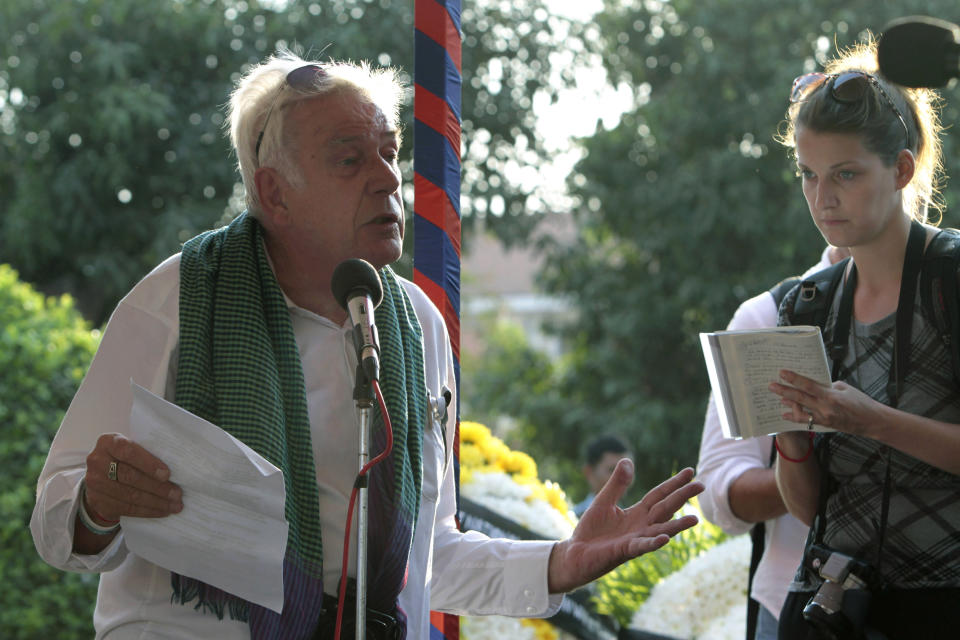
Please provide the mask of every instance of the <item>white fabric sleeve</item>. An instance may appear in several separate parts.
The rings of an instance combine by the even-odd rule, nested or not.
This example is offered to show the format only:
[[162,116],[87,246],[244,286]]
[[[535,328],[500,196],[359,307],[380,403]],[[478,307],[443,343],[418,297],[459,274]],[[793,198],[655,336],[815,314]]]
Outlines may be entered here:
[[[547,583],[549,558],[555,541],[518,541],[503,539],[492,539],[478,532],[459,532],[455,520],[456,502],[455,497],[454,466],[447,464],[441,485],[435,525],[430,607],[435,610],[460,615],[500,615],[522,617],[548,617],[558,611],[563,599],[563,594],[549,595]],[[448,355],[446,385],[455,392],[450,406],[452,416],[457,403],[452,355]],[[448,449],[452,458],[455,432],[451,427],[447,431]]]
[[130,379],[158,394],[164,393],[171,351],[178,337],[178,308],[179,260],[170,259],[158,267],[127,295],[111,316],[89,369],[70,405],[54,439],[38,481],[36,502],[30,525],[37,551],[46,562],[60,570],[106,572],[119,566],[127,554],[122,530],[106,548],[97,555],[85,556],[72,553],[74,524],[78,506],[79,485],[86,472],[86,458],[102,433],[129,433],[129,415],[132,402]]
[[476,531],[463,533],[457,530],[454,519],[455,503],[452,468],[450,464],[442,486],[434,538],[433,579],[431,590],[431,609],[459,615],[499,615],[523,617],[548,617],[559,610],[563,598],[562,594],[548,595],[547,583],[549,558],[555,541],[518,541],[488,537]]
[[[747,470],[755,468],[765,468],[769,466],[772,438],[768,436],[736,440],[723,437],[714,398],[711,393],[707,408],[703,430],[698,465],[698,479],[704,483],[706,489],[699,497],[699,503],[705,517],[731,535],[743,533],[749,530],[753,523],[742,520],[733,514],[728,498],[730,485]],[[742,303],[727,328],[731,330],[777,326],[777,310],[772,295],[767,291]]]

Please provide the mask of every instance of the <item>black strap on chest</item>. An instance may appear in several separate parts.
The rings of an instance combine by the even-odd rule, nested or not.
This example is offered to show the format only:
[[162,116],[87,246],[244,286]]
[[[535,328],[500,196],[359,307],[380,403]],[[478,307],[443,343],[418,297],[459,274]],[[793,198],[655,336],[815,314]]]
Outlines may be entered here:
[[[947,228],[941,230],[931,239],[923,253],[919,279],[920,303],[950,357],[953,378],[960,391],[960,290],[960,230]],[[803,279],[788,311],[792,324],[817,326],[824,329],[837,290],[842,284],[851,259],[847,258]],[[828,356],[833,361],[842,360],[847,348],[846,342],[827,343]]]
[[[806,278],[800,283],[798,291],[794,301],[791,316],[791,325],[810,325],[825,328],[828,313],[837,288],[842,281],[847,267],[852,260],[848,257]],[[837,353],[835,348],[831,345],[828,351],[828,356],[833,360],[841,359],[845,350],[845,345],[841,347],[841,351]]]
[[780,306],[787,293],[795,287],[801,280],[800,276],[792,276],[782,280],[768,290],[774,300],[775,306],[779,309]]
[[[889,370],[889,378],[887,389],[890,406],[896,407],[903,389],[903,381],[909,366],[910,348],[914,304],[925,244],[926,233],[922,223],[912,221],[905,254],[895,324],[895,341],[893,363]],[[832,356],[834,365],[833,378],[837,379],[838,369],[847,349],[850,324],[853,314],[853,301],[857,280],[856,264],[854,263],[845,282],[833,332]]]
[[931,239],[924,253],[920,282],[921,306],[929,311],[929,315],[943,343],[949,352],[955,384],[960,388],[960,321],[960,295],[958,295],[958,273],[960,273],[960,230],[947,228],[941,230]]
[[[926,232],[922,224],[912,221],[905,254],[895,321],[895,339],[893,359],[889,372],[887,391],[889,406],[896,407],[902,395],[905,375],[909,367],[910,341],[912,329],[914,304],[925,246]],[[838,378],[839,368],[846,353],[850,325],[853,315],[853,301],[857,280],[857,270],[854,262],[845,281],[834,326],[831,354],[833,361],[833,380]],[[884,447],[885,471],[876,555],[874,566],[879,577],[883,556],[882,551],[884,544],[888,518],[891,483],[889,447]],[[830,479],[826,469],[829,463],[824,455],[821,471],[821,487],[818,506],[816,538],[818,542],[822,541],[826,520],[827,499],[833,491],[829,486]]]

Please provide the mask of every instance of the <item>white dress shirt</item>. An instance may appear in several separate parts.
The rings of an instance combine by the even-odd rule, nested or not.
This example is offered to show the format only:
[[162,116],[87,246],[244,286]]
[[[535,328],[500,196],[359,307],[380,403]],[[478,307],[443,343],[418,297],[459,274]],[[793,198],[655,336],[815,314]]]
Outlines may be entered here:
[[[85,471],[85,459],[101,433],[129,434],[130,379],[167,399],[173,398],[179,335],[179,253],[158,266],[129,292],[113,313],[91,365],[59,428],[39,480],[31,527],[37,550],[47,563],[65,570],[101,573],[94,623],[98,639],[211,638],[250,638],[247,624],[195,610],[193,604],[171,604],[170,572],[127,551],[122,529],[107,548],[95,556],[72,553],[79,485]],[[490,539],[476,532],[462,533],[456,529],[452,455],[454,439],[453,419],[445,434],[432,416],[424,426],[422,498],[405,587],[398,600],[408,619],[408,639],[427,640],[430,634],[429,613],[431,609],[464,615],[494,614],[532,617],[553,615],[563,597],[547,595],[547,566],[553,542]],[[356,360],[349,329],[287,301],[302,364],[318,486],[323,543],[325,592],[335,593],[340,572],[343,535],[349,493],[357,471],[359,414],[352,398]],[[425,384],[435,398],[445,386],[456,393],[452,353],[442,316],[423,292],[410,281],[402,280],[424,331]]]
[[[706,489],[699,497],[699,503],[707,520],[719,526],[728,534],[734,535],[746,533],[754,524],[740,519],[732,512],[728,498],[730,485],[742,474],[751,469],[769,467],[773,438],[769,436],[739,439],[727,439],[723,437],[713,395],[711,393],[705,419],[698,465],[698,479],[704,483]],[[790,584],[801,560],[804,545],[809,527],[787,513],[766,522],[764,553],[755,574],[750,596],[778,618]],[[772,327],[776,326],[778,311],[772,295],[766,291],[740,304],[728,326],[729,330]],[[821,257],[821,261],[809,269],[804,275],[808,275],[830,266],[827,247]]]

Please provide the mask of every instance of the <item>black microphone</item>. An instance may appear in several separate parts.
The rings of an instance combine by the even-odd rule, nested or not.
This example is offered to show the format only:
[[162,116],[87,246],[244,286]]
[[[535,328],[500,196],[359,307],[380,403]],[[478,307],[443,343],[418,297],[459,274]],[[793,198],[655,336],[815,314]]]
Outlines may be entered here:
[[912,16],[895,20],[888,24],[878,44],[878,64],[883,75],[893,82],[908,87],[927,87],[932,88],[944,86],[952,79],[960,76],[960,26],[939,19],[925,16]]
[[379,381],[379,344],[377,331],[374,322],[374,309],[382,302],[383,290],[379,276],[371,264],[361,259],[348,259],[339,264],[334,270],[331,281],[331,287],[336,300],[349,314],[353,328],[354,341],[361,366],[369,381]]

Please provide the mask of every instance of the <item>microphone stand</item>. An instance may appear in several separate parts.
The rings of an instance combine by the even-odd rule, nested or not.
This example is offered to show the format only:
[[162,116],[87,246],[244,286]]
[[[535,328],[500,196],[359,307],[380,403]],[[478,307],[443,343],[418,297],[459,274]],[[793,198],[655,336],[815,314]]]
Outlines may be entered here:
[[[355,634],[355,640],[365,640],[367,597],[367,563],[369,519],[368,515],[368,473],[357,477],[357,556]],[[358,361],[354,394],[354,398],[360,414],[358,473],[369,462],[370,435],[372,420],[372,412],[375,402],[375,396],[372,384],[362,367],[362,363]]]

